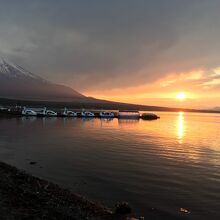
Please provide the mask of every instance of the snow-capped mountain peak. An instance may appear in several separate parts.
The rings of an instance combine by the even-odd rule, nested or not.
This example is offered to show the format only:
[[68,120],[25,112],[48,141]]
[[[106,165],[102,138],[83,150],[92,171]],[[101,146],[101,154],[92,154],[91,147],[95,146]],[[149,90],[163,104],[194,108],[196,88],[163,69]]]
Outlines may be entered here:
[[86,97],[71,88],[66,86],[53,83],[42,78],[26,70],[20,66],[4,59],[0,57],[0,97],[13,98],[33,100],[48,100],[59,101],[57,100],[64,101],[72,101],[78,99],[86,99]]
[[32,79],[36,80],[45,81],[45,80],[38,76],[24,69],[18,65],[13,63],[9,61],[7,61],[3,58],[0,58],[0,74],[1,74],[7,77],[20,78]]

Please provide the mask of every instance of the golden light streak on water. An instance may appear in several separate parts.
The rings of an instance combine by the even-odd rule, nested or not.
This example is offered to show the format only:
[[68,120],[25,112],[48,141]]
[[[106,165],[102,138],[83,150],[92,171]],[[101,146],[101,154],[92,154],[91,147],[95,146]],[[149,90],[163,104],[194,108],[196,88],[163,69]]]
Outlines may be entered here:
[[177,129],[178,129],[177,135],[179,144],[182,144],[183,143],[184,133],[184,114],[183,112],[179,112],[178,120],[177,124],[178,123]]

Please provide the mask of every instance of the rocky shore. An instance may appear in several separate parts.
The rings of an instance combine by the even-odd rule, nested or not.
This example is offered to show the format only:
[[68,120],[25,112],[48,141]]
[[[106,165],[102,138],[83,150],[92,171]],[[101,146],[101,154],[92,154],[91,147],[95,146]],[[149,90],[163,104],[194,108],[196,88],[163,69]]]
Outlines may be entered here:
[[65,219],[82,220],[122,220],[126,219],[132,220],[137,218],[127,217],[129,216],[115,214],[110,210],[98,204],[89,201],[79,195],[74,194],[69,190],[60,188],[58,185],[52,183],[30,175],[14,167],[1,162],[0,163],[0,176],[1,174],[0,183],[0,219],[10,220],[17,219],[15,220],[24,219],[57,219],[61,220]]

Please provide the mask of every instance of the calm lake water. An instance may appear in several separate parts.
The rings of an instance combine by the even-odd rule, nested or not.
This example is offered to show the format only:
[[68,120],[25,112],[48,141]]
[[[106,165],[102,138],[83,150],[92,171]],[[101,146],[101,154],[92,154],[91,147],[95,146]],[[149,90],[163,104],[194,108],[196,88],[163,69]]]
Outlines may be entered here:
[[[220,114],[176,113],[170,113],[160,112],[161,119],[154,121],[132,120],[120,120],[116,119],[110,120],[70,118],[0,118],[0,160],[16,166],[36,175],[69,188],[95,201],[100,201],[111,208],[118,201],[128,201],[137,212],[144,215],[150,206],[164,210],[172,215],[186,219],[205,219],[214,220],[220,219]],[[190,215],[180,215],[179,211],[181,207],[190,210]],[[37,161],[37,165],[30,165],[29,161]]]

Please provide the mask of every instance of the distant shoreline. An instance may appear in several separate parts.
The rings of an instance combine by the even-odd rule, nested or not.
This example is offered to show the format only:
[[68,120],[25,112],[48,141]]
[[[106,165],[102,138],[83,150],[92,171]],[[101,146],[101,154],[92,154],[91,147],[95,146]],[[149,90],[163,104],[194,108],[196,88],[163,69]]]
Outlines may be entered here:
[[194,109],[178,108],[174,108],[155,106],[140,105],[124,103],[107,101],[103,100],[94,99],[92,102],[85,102],[81,100],[75,100],[71,102],[53,101],[47,101],[31,100],[4,98],[0,98],[0,106],[12,106],[19,105],[31,107],[42,107],[46,106],[50,108],[60,109],[65,107],[69,108],[78,109],[100,109],[107,110],[105,109],[114,110],[132,110],[147,111],[151,111],[172,112],[182,112],[180,111],[186,112],[207,113],[220,113],[220,111],[212,110],[202,110]]

